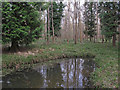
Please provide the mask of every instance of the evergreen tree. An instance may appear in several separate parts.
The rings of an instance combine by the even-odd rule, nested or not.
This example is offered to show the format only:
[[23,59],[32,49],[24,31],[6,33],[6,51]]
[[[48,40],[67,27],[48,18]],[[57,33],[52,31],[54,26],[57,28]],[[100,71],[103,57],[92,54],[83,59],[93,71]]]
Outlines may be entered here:
[[[59,31],[61,28],[61,20],[63,16],[63,11],[65,6],[64,5],[62,2],[58,2],[57,4],[57,2],[53,2],[53,19],[54,33],[55,36],[60,36],[60,32]],[[52,8],[51,7],[52,7],[50,3],[50,12],[49,11],[50,19],[50,35],[52,36],[53,35],[52,24]]]
[[24,2],[5,2],[1,4],[3,5],[2,8],[2,40],[4,43],[11,42],[11,50],[14,51],[18,51],[20,43],[21,44],[28,44],[35,40],[36,39],[40,37],[41,29],[42,31],[42,26],[39,13],[39,7],[40,3]]
[[95,12],[96,7],[95,4],[96,6],[95,2],[85,2],[84,6],[85,8],[84,15],[85,29],[84,33],[88,35],[90,37],[90,41],[91,41],[91,37],[92,39],[96,34],[96,23],[95,14],[96,10]]
[[100,17],[101,27],[101,32],[105,37],[107,39],[111,39],[112,37],[113,41],[112,39],[113,43],[113,46],[115,46],[116,36],[116,34],[118,34],[117,28],[118,26],[118,18],[119,14],[118,13],[118,3],[116,2],[101,2],[100,5],[99,9],[100,13]]

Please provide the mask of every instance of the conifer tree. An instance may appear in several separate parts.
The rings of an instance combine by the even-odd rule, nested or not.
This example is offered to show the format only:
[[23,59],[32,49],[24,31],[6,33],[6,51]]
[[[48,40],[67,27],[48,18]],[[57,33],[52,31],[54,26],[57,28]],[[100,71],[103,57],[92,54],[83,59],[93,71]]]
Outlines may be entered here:
[[85,2],[84,7],[85,7],[84,16],[85,28],[86,26],[84,33],[89,36],[90,40],[91,42],[91,40],[96,34],[96,25],[95,12],[96,7],[95,4],[96,6],[95,2]]
[[115,46],[116,40],[116,36],[118,33],[117,29],[118,25],[118,15],[119,17],[118,10],[118,6],[119,6],[117,2],[101,2],[100,5],[99,9],[100,11],[100,15],[101,27],[101,31],[103,35],[104,35],[106,39],[112,39],[113,46]]
[[42,31],[42,26],[39,13],[39,9],[40,3],[26,2],[6,2],[2,3],[2,40],[5,44],[6,43],[10,42],[11,44],[11,49],[9,50],[14,51],[15,51],[15,52],[19,50],[19,45],[22,44],[28,44],[35,40],[36,39],[40,37],[41,29]]
[[[60,36],[60,32],[59,31],[61,28],[61,20],[63,16],[63,11],[65,6],[64,5],[62,2],[52,2],[54,3],[50,4],[50,9],[49,13],[50,17],[50,34],[52,37],[53,33],[53,32],[52,28],[53,30],[52,25],[52,18],[53,20],[54,32],[54,36]],[[52,14],[52,9],[53,9],[53,17]],[[52,5],[52,6],[51,7],[51,5]],[[52,7],[53,7],[53,8],[52,8]]]

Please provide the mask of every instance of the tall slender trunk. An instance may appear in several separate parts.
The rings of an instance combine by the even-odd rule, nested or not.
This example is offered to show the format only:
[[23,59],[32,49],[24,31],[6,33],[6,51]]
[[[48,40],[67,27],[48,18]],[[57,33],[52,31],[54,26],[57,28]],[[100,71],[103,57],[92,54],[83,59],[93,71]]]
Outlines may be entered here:
[[[119,25],[118,29],[119,33],[118,38],[118,62],[120,66],[120,21],[119,19],[118,25]],[[120,75],[120,69],[118,69],[118,73],[119,71],[118,75]],[[119,76],[118,81],[120,81],[120,77]],[[118,87],[119,89],[120,87],[120,86]]]
[[118,28],[119,33],[118,40],[119,45],[118,45],[120,49],[120,24]]
[[44,13],[44,38],[46,41],[46,26],[45,15],[45,11]]
[[[78,27],[80,31],[80,42],[81,44],[83,40],[82,31],[81,25],[82,27],[81,22],[81,13],[80,9],[81,9],[79,6],[79,14],[78,23],[79,27]],[[79,5],[80,6],[80,0],[78,3]]]
[[75,31],[74,22],[74,18],[72,18],[73,26],[73,40],[75,40],[74,35],[75,35]]
[[[120,63],[120,22],[119,20],[119,25],[118,29],[119,33],[118,40],[118,57],[119,55],[118,60],[119,62],[118,63]],[[120,71],[119,74],[120,76]],[[120,70],[120,69],[119,68],[119,70]],[[120,81],[120,78],[119,79]],[[119,87],[120,89],[120,86]],[[120,65],[120,64],[119,64],[119,65]]]
[[97,36],[92,37],[94,38],[94,44],[96,42],[96,38]]
[[79,24],[78,22],[80,33],[80,43],[82,43],[82,38],[83,40],[82,36],[82,34],[81,23],[80,16],[81,18],[80,12],[79,14]]
[[102,34],[102,43],[104,43],[104,38]]
[[114,34],[112,40],[113,46],[116,46],[116,34]]
[[73,43],[77,44],[77,14],[76,5],[76,1],[74,5],[75,13],[74,12],[75,16],[75,42]]
[[69,88],[69,63],[67,63],[67,88]]
[[52,25],[53,37],[52,38],[54,44],[54,28],[53,17],[53,3],[51,1],[52,13]]
[[96,19],[97,21],[97,32],[96,39],[98,42],[99,36],[99,27],[98,18],[99,20],[98,13],[98,3],[96,3],[96,7],[97,15],[96,13],[97,17]]
[[70,27],[70,2],[68,2],[68,7],[67,20],[68,24],[67,25],[67,29],[69,32],[67,34],[67,43],[69,43],[70,36],[69,33],[71,28]]
[[107,43],[107,39],[106,38],[105,43]]
[[49,14],[49,9],[48,7],[47,14],[48,14],[47,19],[47,44],[49,44],[49,35],[50,27]]
[[88,41],[88,36],[89,35],[85,34],[85,40]]
[[90,41],[91,43],[92,39],[90,36]]

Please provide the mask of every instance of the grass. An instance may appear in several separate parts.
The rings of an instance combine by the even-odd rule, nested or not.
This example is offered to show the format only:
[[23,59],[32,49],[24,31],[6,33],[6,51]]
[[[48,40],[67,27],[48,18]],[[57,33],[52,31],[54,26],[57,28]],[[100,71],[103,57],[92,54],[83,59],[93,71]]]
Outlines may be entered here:
[[43,40],[42,42],[41,40],[36,42],[31,45],[29,51],[33,52],[36,50],[38,50],[38,53],[35,53],[35,55],[29,55],[26,57],[22,55],[14,54],[3,54],[2,57],[2,66],[3,74],[5,75],[16,70],[25,69],[23,68],[31,66],[36,63],[41,63],[46,61],[53,60],[61,58],[79,57],[83,58],[90,57],[88,58],[93,58],[94,56],[94,61],[96,62],[97,66],[95,72],[91,73],[91,79],[94,83],[95,86],[107,88],[113,88],[118,87],[118,49],[117,47],[113,47],[111,43],[103,43],[105,44],[99,43],[85,42],[81,44],[79,43],[75,45],[72,41],[69,43],[64,42],[62,43],[53,44],[51,43],[48,45],[45,44]]

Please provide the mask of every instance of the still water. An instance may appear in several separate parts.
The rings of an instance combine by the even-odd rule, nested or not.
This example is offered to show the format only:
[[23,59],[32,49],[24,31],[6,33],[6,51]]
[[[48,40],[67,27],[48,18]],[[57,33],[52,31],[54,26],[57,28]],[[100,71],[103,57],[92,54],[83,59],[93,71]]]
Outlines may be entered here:
[[50,62],[46,64],[39,64],[34,67],[35,68],[30,69],[26,69],[22,71],[20,71],[7,75],[6,76],[2,78],[2,82],[3,88],[85,88],[92,87],[92,84],[89,79],[90,75],[90,73],[94,71],[95,69],[95,64],[92,60],[86,59],[82,59],[78,58],[76,59],[71,59],[65,60],[67,59],[61,60],[57,60],[53,62]]

